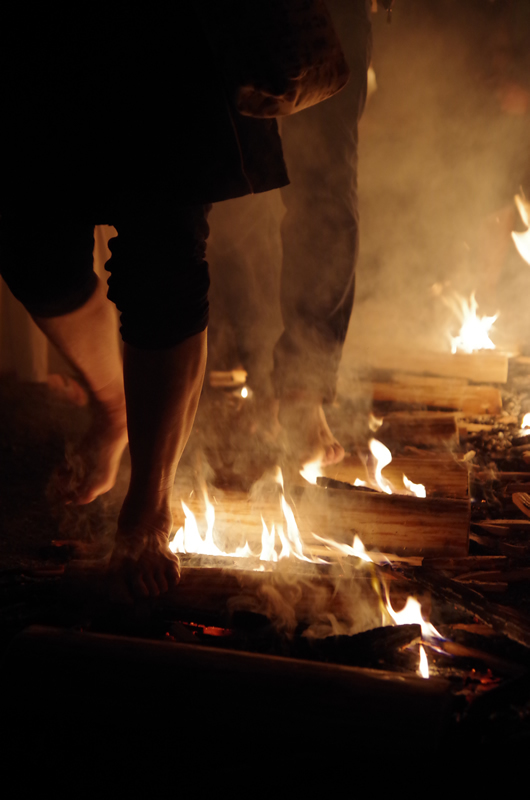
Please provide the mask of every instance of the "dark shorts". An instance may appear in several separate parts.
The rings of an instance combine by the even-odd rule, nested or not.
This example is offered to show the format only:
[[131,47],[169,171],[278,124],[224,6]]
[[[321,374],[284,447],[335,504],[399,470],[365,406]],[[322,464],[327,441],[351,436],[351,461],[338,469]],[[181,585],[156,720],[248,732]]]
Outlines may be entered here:
[[[146,211],[131,211],[106,222],[115,226],[119,235],[108,244],[113,255],[105,268],[110,272],[108,296],[121,312],[121,331],[124,341],[140,348],[168,348],[204,330],[208,323],[208,267],[205,257],[209,230],[207,220],[209,206],[183,206],[159,209],[152,206]],[[67,210],[60,213],[32,212],[20,209],[3,213],[0,219],[0,273],[12,292],[33,316],[52,317],[68,314],[83,306],[95,291],[98,280],[93,268],[94,223]]]

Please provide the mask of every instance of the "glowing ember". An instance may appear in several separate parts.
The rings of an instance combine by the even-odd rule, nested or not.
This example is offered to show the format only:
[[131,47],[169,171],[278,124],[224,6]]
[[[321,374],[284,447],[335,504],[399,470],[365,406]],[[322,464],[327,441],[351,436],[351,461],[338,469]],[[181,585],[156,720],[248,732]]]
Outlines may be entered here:
[[418,670],[418,672],[423,678],[428,679],[429,677],[429,667],[427,658],[424,647],[420,644],[419,650],[420,656],[420,660]]
[[460,334],[456,337],[450,336],[452,353],[460,352],[471,353],[475,351],[487,349],[496,349],[488,334],[499,315],[478,317],[477,313],[478,305],[475,298],[475,292],[471,294],[469,302],[455,291],[452,298],[443,297],[444,302],[452,309],[461,322]]
[[514,199],[522,220],[527,227],[526,232],[512,232],[512,237],[518,251],[523,259],[530,265],[530,204],[522,195],[516,195]]
[[416,484],[409,480],[407,476],[403,475],[403,482],[406,488],[414,495],[422,498],[426,498],[426,490],[424,484]]
[[300,475],[308,482],[314,485],[318,484],[317,483],[317,478],[322,476],[321,463],[320,459],[312,462],[308,462],[300,471]]

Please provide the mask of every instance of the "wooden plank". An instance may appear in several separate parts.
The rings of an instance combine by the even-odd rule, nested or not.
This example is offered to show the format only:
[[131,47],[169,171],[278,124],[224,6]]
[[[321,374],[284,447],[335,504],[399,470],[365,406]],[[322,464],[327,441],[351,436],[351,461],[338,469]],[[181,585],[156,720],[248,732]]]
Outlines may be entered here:
[[[470,507],[468,498],[421,498],[355,490],[324,489],[306,484],[305,488],[294,487],[295,500],[292,504],[302,540],[307,547],[320,543],[314,539],[313,533],[352,546],[354,534],[358,534],[365,545],[386,552],[406,556],[445,555],[462,556],[467,554]],[[218,495],[213,491],[211,499],[216,512],[215,541],[226,552],[233,552],[247,542],[255,555],[261,552],[262,516],[269,528],[274,524],[286,526],[279,500],[252,502],[245,492],[227,491]],[[203,499],[192,497],[185,501],[198,518],[200,531],[205,531]]]
[[418,412],[392,412],[384,416],[382,426],[377,430],[376,437],[389,446],[393,443],[417,445],[428,447],[440,446],[441,444],[450,445],[456,445],[458,441],[458,429],[455,414],[450,412],[422,411]]
[[496,387],[468,385],[464,382],[444,380],[435,378],[416,378],[409,381],[406,376],[394,375],[395,381],[386,383],[360,381],[355,387],[356,394],[363,397],[371,395],[374,403],[395,403],[419,406],[425,408],[442,409],[460,411],[470,415],[499,414],[502,410],[502,400],[500,391]]
[[394,372],[397,364],[400,371],[420,375],[430,375],[448,378],[460,378],[479,383],[506,383],[508,376],[508,357],[498,351],[479,351],[471,354],[463,353],[450,353],[419,351],[394,350],[391,347],[365,351],[359,354],[360,362],[363,366],[377,370]]
[[358,535],[367,547],[373,547],[385,552],[425,556],[444,555],[467,556],[470,513],[469,499],[448,499],[422,498],[357,491],[326,489],[327,502],[323,501],[320,490],[309,487],[297,507],[301,530],[311,530],[321,535],[351,545],[354,534]]
[[[413,483],[425,485],[427,496],[451,497],[465,499],[469,494],[469,480],[467,466],[457,461],[449,454],[444,455],[440,454],[435,457],[427,458],[414,458],[406,456],[396,456],[392,461],[383,471],[383,476],[392,483],[396,493],[401,492],[406,493],[406,489],[403,483],[403,474]],[[356,479],[367,480],[367,474],[365,466],[357,456],[347,456],[339,464],[323,467],[324,476],[343,482],[353,484]]]

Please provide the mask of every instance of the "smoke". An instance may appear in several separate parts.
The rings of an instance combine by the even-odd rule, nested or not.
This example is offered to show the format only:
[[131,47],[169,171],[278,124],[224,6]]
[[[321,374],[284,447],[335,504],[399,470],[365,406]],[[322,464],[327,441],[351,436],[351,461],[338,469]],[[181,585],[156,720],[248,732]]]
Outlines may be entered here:
[[[402,0],[389,27],[379,15],[374,16],[374,67],[379,87],[367,106],[360,128],[359,186],[361,225],[361,247],[357,275],[357,296],[342,365],[343,378],[354,372],[359,353],[367,346],[447,349],[447,315],[439,300],[429,293],[433,283],[451,284],[451,288],[468,297],[476,289],[480,314],[501,313],[495,327],[501,342],[511,339],[530,344],[530,333],[522,300],[530,290],[530,274],[510,242],[510,227],[514,222],[513,199],[528,167],[529,117],[506,108],[506,70],[494,60],[500,49],[511,58],[509,37],[500,47],[497,35],[505,22],[488,3],[425,3]],[[516,51],[509,71],[512,78],[518,65]]]
[[241,573],[241,593],[229,601],[228,607],[231,612],[244,610],[266,616],[275,629],[283,635],[291,637],[297,632],[308,638],[322,638],[339,635],[352,635],[378,626],[382,623],[378,595],[373,591],[367,572],[362,572],[350,566],[331,565],[327,574],[318,573],[315,567],[313,574],[299,575],[291,566],[280,563],[279,567],[258,583],[252,577],[246,586],[245,573]]

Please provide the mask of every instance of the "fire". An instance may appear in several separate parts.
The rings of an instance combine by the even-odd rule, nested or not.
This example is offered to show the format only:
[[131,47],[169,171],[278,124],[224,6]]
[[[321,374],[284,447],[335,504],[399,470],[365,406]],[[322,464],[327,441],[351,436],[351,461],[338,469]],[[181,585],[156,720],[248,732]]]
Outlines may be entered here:
[[418,497],[426,498],[426,490],[424,484],[415,484],[407,478],[407,476],[403,475],[403,482],[406,488],[413,494]]
[[530,203],[521,195],[516,195],[514,199],[521,218],[527,229],[525,232],[512,232],[512,238],[522,258],[530,265]]
[[314,485],[318,484],[317,483],[317,478],[322,476],[321,464],[321,460],[316,460],[312,462],[309,462],[303,466],[302,470],[300,470],[300,475],[308,482]]
[[405,607],[399,612],[395,611],[392,606],[387,591],[386,596],[386,608],[389,614],[397,625],[410,624],[420,624],[423,638],[427,641],[434,639],[442,639],[444,638],[431,623],[424,621],[421,611],[421,605],[416,599],[411,596],[408,597]]
[[[268,562],[275,562],[292,556],[303,561],[318,563],[321,559],[308,557],[304,552],[303,545],[293,511],[285,498],[283,488],[283,476],[279,467],[271,478],[281,489],[279,506],[283,515],[284,524],[280,523],[272,524],[270,530],[262,516],[261,551],[259,555],[253,553],[248,541],[233,552],[221,549],[215,541],[215,510],[204,487],[203,492],[205,511],[206,530],[204,536],[200,533],[196,517],[182,500],[181,503],[185,517],[185,525],[178,530],[169,546],[170,550],[175,553],[189,553],[222,557],[243,558],[253,557]],[[276,547],[278,538],[281,549],[279,556]]]
[[[375,439],[371,439],[369,443],[369,448],[376,461],[375,466],[374,482],[374,487],[388,494],[411,494],[422,498],[426,498],[426,490],[424,484],[415,484],[403,474],[403,483],[408,491],[406,492],[396,490],[392,483],[382,475],[382,470],[392,462],[392,456],[390,450],[381,442]],[[357,479],[354,485],[366,485],[365,483]]]
[[429,667],[427,658],[424,647],[420,644],[419,650],[420,656],[420,660],[418,670],[418,672],[423,678],[428,679],[430,674],[429,671]]
[[530,428],[530,412],[529,412],[524,415],[524,416],[521,423],[521,429]]
[[471,295],[469,302],[455,291],[452,297],[443,297],[444,302],[450,307],[461,322],[460,332],[457,337],[450,336],[452,354],[458,352],[471,353],[475,351],[487,349],[495,349],[495,345],[490,339],[488,334],[499,315],[481,317],[477,315],[478,306],[474,291]]
[[388,494],[393,494],[392,484],[387,479],[382,476],[382,471],[392,460],[392,456],[389,449],[382,443],[375,439],[371,439],[369,443],[369,449],[376,460],[375,469],[375,482],[380,490]]

